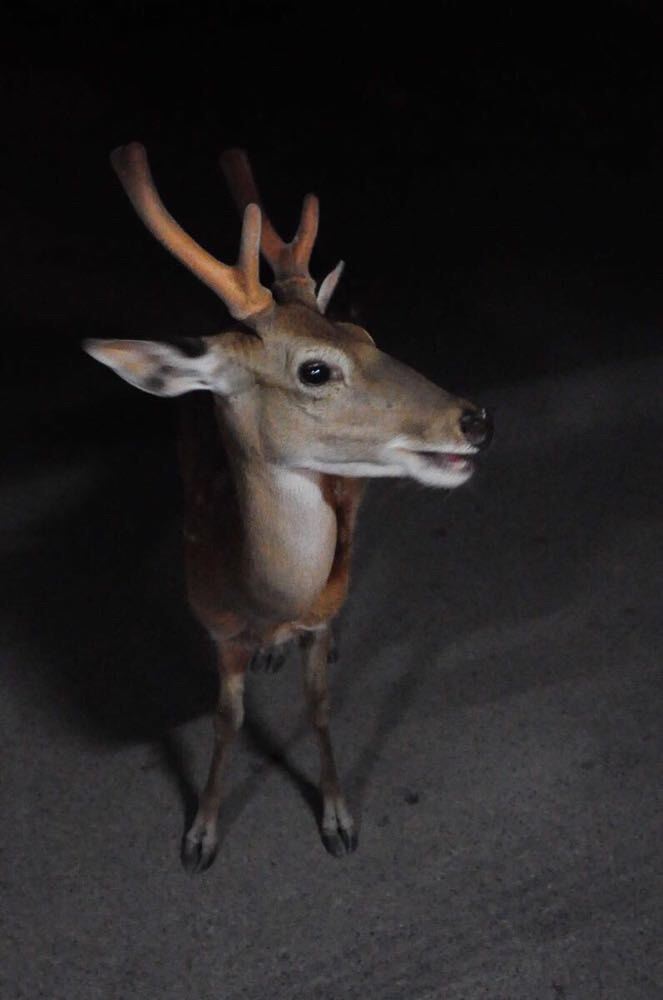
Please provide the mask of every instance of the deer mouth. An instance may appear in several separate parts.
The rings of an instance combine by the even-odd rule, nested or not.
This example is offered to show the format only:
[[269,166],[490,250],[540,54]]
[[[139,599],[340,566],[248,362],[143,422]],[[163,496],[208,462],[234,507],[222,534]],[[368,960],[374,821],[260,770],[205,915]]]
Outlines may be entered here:
[[429,463],[438,468],[453,471],[461,472],[472,470],[474,466],[472,460],[466,455],[451,453],[428,451],[418,451],[414,453],[424,461]]
[[452,488],[461,485],[471,477],[475,468],[473,460],[469,455],[449,451],[413,450],[407,449],[400,450],[408,475],[416,480],[428,485]]

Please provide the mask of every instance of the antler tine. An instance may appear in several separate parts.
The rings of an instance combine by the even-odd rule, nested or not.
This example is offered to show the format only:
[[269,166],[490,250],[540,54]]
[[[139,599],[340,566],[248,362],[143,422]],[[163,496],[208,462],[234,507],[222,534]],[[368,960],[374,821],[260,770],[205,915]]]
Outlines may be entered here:
[[183,230],[163,205],[153,181],[144,147],[137,142],[115,149],[111,155],[112,165],[135,210],[148,229],[174,256],[212,289],[225,303],[234,318],[247,320],[271,307],[273,303],[271,292],[259,283],[259,255],[261,220],[260,208],[254,204],[248,204],[244,213],[239,260],[237,266],[228,266],[210,255]]
[[304,199],[298,229],[292,242],[293,254],[297,261],[302,263],[308,273],[310,259],[317,236],[319,223],[319,200],[315,194],[307,194]]
[[[318,231],[319,213],[319,203],[316,195],[308,194],[304,200],[298,228],[292,241],[286,244],[278,234],[263,209],[263,227],[261,249],[275,276],[275,280],[282,282],[292,279],[304,279],[311,292],[315,284],[309,273],[310,259]],[[241,212],[249,201],[261,205],[260,197],[247,154],[242,149],[231,149],[221,154],[220,163],[233,197]]]

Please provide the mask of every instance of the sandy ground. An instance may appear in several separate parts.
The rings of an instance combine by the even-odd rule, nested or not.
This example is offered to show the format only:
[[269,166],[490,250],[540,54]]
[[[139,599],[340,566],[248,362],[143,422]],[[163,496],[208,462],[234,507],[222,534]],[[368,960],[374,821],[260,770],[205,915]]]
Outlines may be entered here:
[[[177,488],[162,401],[145,403],[147,430],[126,420],[100,438],[95,428],[100,400],[81,388],[92,363],[83,358],[68,375],[78,394],[63,390],[41,401],[45,421],[78,429],[76,446],[14,471],[2,487],[4,576],[1,723],[2,754],[0,995],[5,998],[120,998],[288,1000],[653,1000],[663,994],[661,843],[661,501],[662,360],[649,358],[494,388],[486,401],[496,406],[499,434],[479,473],[468,486],[450,495],[397,482],[372,483],[361,523],[352,595],[342,617],[341,660],[333,669],[334,735],[346,792],[360,822],[360,850],[340,862],[323,852],[315,821],[316,751],[304,722],[294,656],[278,676],[250,676],[247,727],[230,767],[220,855],[208,873],[191,879],[179,868],[179,841],[208,760],[213,682],[206,648],[183,608],[177,542]],[[132,390],[112,382],[112,406],[132,406]]]

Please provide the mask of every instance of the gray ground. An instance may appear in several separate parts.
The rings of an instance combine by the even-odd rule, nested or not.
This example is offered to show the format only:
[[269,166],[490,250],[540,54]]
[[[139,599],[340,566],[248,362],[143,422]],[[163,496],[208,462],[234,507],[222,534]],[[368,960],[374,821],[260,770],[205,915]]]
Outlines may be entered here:
[[[318,837],[311,788],[317,769],[315,747],[304,726],[294,657],[278,676],[251,675],[248,729],[231,763],[220,856],[205,876],[189,878],[177,856],[186,815],[208,762],[211,683],[194,632],[180,610],[174,502],[157,522],[149,515],[150,491],[167,481],[168,449],[128,427],[87,450],[17,472],[1,491],[7,514],[2,701],[2,929],[0,937],[0,995],[4,998],[184,998],[306,1000],[652,1000],[663,995],[661,861],[661,463],[663,362],[649,359],[493,390],[500,434],[477,479],[451,496],[392,481],[372,485],[362,519],[353,588],[342,622],[341,657],[333,672],[336,747],[348,795],[360,822],[360,850],[341,862],[325,854]],[[48,412],[63,424],[77,417],[64,391]],[[142,471],[137,497],[127,483]]]

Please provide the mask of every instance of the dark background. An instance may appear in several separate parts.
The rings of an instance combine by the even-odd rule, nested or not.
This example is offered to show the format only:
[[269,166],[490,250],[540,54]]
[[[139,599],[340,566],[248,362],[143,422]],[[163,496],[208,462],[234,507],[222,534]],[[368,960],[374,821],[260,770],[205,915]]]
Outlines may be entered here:
[[[488,384],[525,373],[562,371],[587,360],[648,350],[658,341],[663,118],[661,49],[663,17],[657,4],[523,5],[439,4],[436,19],[418,4],[391,12],[365,3],[326,5],[240,1],[203,6],[183,3],[88,4],[9,3],[2,43],[6,284],[2,295],[9,330],[65,348],[87,335],[200,333],[216,329],[224,319],[223,308],[141,231],[108,165],[108,151],[135,137],[147,145],[158,185],[168,206],[197,239],[227,260],[235,256],[238,227],[216,165],[218,151],[235,144],[249,149],[270,213],[288,236],[295,224],[300,198],[310,188],[321,196],[323,217],[314,267],[321,278],[341,255],[349,262],[336,311],[355,311],[387,347],[465,384]],[[622,317],[639,320],[638,342],[624,341]]]

